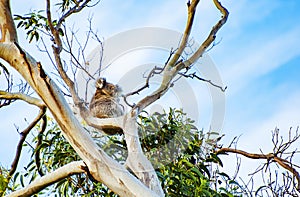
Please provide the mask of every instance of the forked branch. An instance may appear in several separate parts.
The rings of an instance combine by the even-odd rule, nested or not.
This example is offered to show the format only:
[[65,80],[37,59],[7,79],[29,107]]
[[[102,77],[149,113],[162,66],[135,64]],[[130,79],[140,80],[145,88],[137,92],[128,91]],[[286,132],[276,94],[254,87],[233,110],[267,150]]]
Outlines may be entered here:
[[171,59],[164,70],[163,75],[163,79],[161,84],[159,88],[150,95],[139,101],[132,111],[135,116],[145,108],[157,100],[167,92],[169,88],[173,85],[173,81],[180,71],[185,68],[189,68],[203,55],[206,50],[214,41],[217,33],[226,22],[228,17],[229,13],[226,8],[222,6],[218,0],[213,0],[215,5],[217,9],[221,12],[222,16],[221,18],[212,29],[205,41],[201,45],[191,57],[184,61],[178,59],[182,54],[187,42],[190,33],[194,18],[195,10],[196,12],[196,7],[199,1],[195,0],[188,4],[188,8],[189,14],[187,24],[183,38],[181,42],[178,50]]
[[177,62],[180,57],[187,46],[187,45],[191,31],[193,25],[196,8],[200,0],[192,0],[192,2],[188,1],[187,5],[188,9],[188,16],[185,29],[180,45],[178,49],[174,54],[174,55],[167,65],[171,66],[174,66]]
[[228,10],[224,7],[222,5],[218,0],[213,0],[215,5],[220,12],[221,12],[222,16],[221,20],[219,20],[215,26],[214,26],[210,32],[209,36],[207,38],[192,56],[186,60],[184,64],[185,64],[186,67],[191,65],[197,61],[203,54],[206,50],[214,41],[217,33],[226,22],[229,14]]

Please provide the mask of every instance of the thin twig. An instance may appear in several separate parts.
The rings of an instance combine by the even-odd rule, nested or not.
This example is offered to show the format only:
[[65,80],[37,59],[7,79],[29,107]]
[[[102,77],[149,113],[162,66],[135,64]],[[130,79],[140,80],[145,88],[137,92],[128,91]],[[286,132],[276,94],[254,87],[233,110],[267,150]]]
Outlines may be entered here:
[[265,159],[268,161],[273,161],[275,162],[285,169],[292,173],[295,178],[296,178],[298,183],[297,188],[299,191],[300,189],[300,176],[298,171],[294,168],[292,166],[289,161],[286,160],[278,157],[272,153],[266,154],[261,154],[249,153],[245,151],[231,148],[222,148],[218,150],[217,149],[216,154],[225,153],[234,153],[242,155],[248,158],[255,159]]
[[138,94],[142,91],[147,88],[149,88],[149,83],[151,78],[156,74],[160,74],[163,70],[163,68],[157,67],[155,66],[149,73],[147,77],[144,85],[136,90],[132,92],[128,93],[127,94],[122,97],[124,97],[124,101],[128,106],[133,107],[135,106],[130,104],[129,104],[127,100],[127,97],[137,94]]
[[214,83],[210,80],[202,78],[196,75],[196,73],[188,74],[188,75],[181,73],[178,74],[187,78],[193,78],[191,79],[195,78],[201,81],[207,82],[208,83],[215,87],[219,88],[222,92],[225,92],[227,88],[227,86],[224,87],[224,88],[221,86]]

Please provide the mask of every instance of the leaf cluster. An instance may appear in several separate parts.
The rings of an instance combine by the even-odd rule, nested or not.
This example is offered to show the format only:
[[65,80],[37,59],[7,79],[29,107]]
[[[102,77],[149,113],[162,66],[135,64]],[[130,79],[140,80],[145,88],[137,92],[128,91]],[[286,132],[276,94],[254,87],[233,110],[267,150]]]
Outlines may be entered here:
[[[218,156],[204,150],[205,135],[193,125],[194,122],[190,119],[180,110],[170,109],[168,113],[156,113],[150,116],[146,112],[141,115],[138,120],[140,139],[143,150],[154,165],[166,196],[234,196],[232,187],[219,187],[220,184],[231,185],[232,181],[227,174],[223,173],[218,174],[223,180],[218,180],[212,176],[211,163],[223,164]],[[18,176],[21,187],[38,177],[40,172],[46,174],[70,162],[80,160],[80,158],[63,136],[59,127],[52,119],[48,117],[48,122],[47,129],[44,133],[40,133],[33,139],[32,144],[36,144],[38,140],[42,139],[42,142],[32,151],[32,159],[25,168],[25,173],[16,172],[15,180]],[[40,194],[53,193],[57,196],[117,196],[111,190],[101,183],[95,181],[86,174],[79,174],[71,176],[40,192]],[[102,147],[109,155],[121,163],[125,161],[127,154],[126,144],[123,136],[102,136],[96,131],[88,130],[98,145]],[[36,153],[41,156],[35,157]],[[36,131],[40,130],[38,125]],[[37,161],[39,157],[40,161]]]
[[[21,15],[14,15],[14,21],[18,21],[17,26],[17,28],[23,28],[26,32],[27,38],[30,44],[32,42],[34,38],[37,42],[40,38],[40,33],[43,33],[47,35],[51,35],[50,30],[50,28],[48,20],[46,16],[44,16],[45,12],[44,10],[40,10],[36,11],[33,11],[23,16]],[[61,36],[65,35],[62,29],[62,28],[58,28],[58,31]],[[57,20],[52,20],[52,24],[55,28],[57,25]]]

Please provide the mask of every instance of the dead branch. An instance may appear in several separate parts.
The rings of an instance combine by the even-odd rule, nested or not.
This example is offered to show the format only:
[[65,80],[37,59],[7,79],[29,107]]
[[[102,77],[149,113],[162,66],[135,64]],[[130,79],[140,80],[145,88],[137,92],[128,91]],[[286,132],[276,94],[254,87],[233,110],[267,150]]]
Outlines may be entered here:
[[38,178],[24,188],[20,190],[14,192],[6,196],[9,197],[16,197],[20,196],[24,197],[31,196],[37,193],[43,189],[65,178],[75,174],[83,173],[87,172],[87,168],[83,161],[75,161],[61,167],[50,173],[42,177]]
[[146,78],[145,84],[141,87],[138,89],[123,96],[124,98],[125,103],[129,106],[132,107],[134,107],[134,104],[132,105],[128,103],[127,98],[128,97],[133,95],[138,94],[145,89],[149,87],[149,83],[151,78],[156,74],[160,74],[163,70],[164,68],[157,67],[155,66],[150,72]]
[[231,148],[221,148],[215,151],[216,154],[233,153],[239,154],[251,159],[262,159],[267,160],[268,163],[275,162],[288,171],[293,174],[293,175],[297,180],[298,184],[297,188],[300,192],[300,177],[299,173],[293,166],[293,164],[286,160],[279,157],[277,157],[277,155],[273,153],[265,154],[261,154],[249,153],[245,151]]
[[213,0],[215,5],[222,15],[222,19],[218,21],[218,22],[212,29],[208,37],[207,38],[198,49],[189,59],[185,61],[185,65],[188,66],[189,66],[198,60],[203,54],[206,50],[214,41],[217,33],[226,22],[229,14],[228,10],[224,7],[221,4],[218,0]]
[[183,36],[183,37],[180,44],[178,49],[174,54],[173,58],[169,61],[168,65],[173,66],[175,65],[185,49],[186,48],[190,33],[193,25],[195,13],[196,12],[196,8],[200,0],[192,0],[192,2],[188,1],[187,5],[188,9],[188,16],[185,29]]
[[212,82],[211,80],[205,79],[201,77],[199,77],[195,72],[191,74],[178,73],[180,74],[178,75],[184,76],[184,77],[193,79],[194,78],[198,79],[198,80],[206,82],[213,86],[219,88],[222,92],[226,92],[224,91],[228,88],[227,87],[226,85],[223,89],[223,87]]
[[41,119],[45,114],[46,110],[46,107],[45,107],[41,109],[38,115],[37,116],[27,128],[21,132],[20,133],[20,137],[21,135],[19,142],[17,146],[16,154],[13,162],[11,166],[11,170],[10,170],[9,174],[11,177],[14,173],[16,169],[21,155],[23,144],[25,142],[26,138],[29,133],[33,128]]
[[[218,0],[213,0],[215,5],[222,15],[222,17],[212,29],[210,33],[207,38],[196,51],[191,57],[184,61],[177,61],[181,55],[183,51],[182,47],[185,47],[188,40],[196,9],[196,7],[199,1],[195,0],[190,3],[188,3],[188,7],[189,15],[187,24],[183,39],[180,44],[179,49],[175,52],[174,57],[170,60],[163,73],[163,80],[160,87],[150,95],[139,101],[137,105],[133,109],[132,113],[136,115],[140,112],[146,107],[157,100],[166,93],[169,88],[173,85],[172,81],[181,70],[185,68],[188,68],[200,58],[208,47],[212,44],[216,37],[217,33],[226,22],[228,17],[229,13],[226,8],[222,6]],[[137,114],[133,111],[136,110]]]
[[161,74],[164,70],[168,64],[171,58],[175,52],[171,49],[169,56],[167,59],[163,68],[159,67],[156,67],[156,66],[151,70],[146,78],[145,84],[143,86],[136,90],[132,92],[128,93],[125,95],[123,95],[124,101],[128,106],[133,107],[136,105],[134,104],[129,104],[128,100],[127,102],[127,97],[137,94],[138,94],[142,91],[147,88],[149,88],[149,84],[150,80],[153,76],[157,74]]

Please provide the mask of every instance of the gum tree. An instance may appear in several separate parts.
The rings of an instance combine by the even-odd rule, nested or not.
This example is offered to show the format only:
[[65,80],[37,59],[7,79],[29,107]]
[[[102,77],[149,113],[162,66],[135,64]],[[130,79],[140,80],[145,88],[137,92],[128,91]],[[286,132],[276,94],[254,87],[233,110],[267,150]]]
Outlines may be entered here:
[[[0,57],[20,74],[37,96],[33,97],[27,94],[26,88],[21,88],[19,92],[11,92],[10,85],[6,91],[1,90],[0,98],[4,100],[2,105],[9,105],[12,100],[22,100],[41,109],[37,117],[22,134],[17,153],[10,175],[14,174],[22,148],[21,147],[31,129],[41,120],[45,121],[45,111],[48,110],[54,118],[61,129],[64,136],[82,160],[69,163],[56,170],[37,179],[22,189],[11,193],[10,196],[31,196],[46,187],[70,175],[80,173],[87,173],[94,179],[104,184],[113,191],[122,196],[164,196],[161,184],[152,165],[143,153],[139,139],[136,121],[139,114],[148,106],[155,102],[165,94],[173,84],[175,79],[182,71],[190,69],[193,65],[213,43],[220,28],[226,23],[228,12],[218,0],[213,0],[215,7],[221,12],[221,18],[212,29],[205,40],[195,52],[186,60],[182,60],[181,56],[188,44],[190,34],[199,0],[187,1],[188,17],[181,42],[176,50],[172,52],[164,68],[154,68],[147,78],[157,73],[162,73],[163,79],[158,89],[139,101],[122,117],[115,119],[99,119],[92,117],[84,100],[79,97],[76,87],[76,83],[66,70],[61,52],[67,49],[71,55],[72,53],[63,41],[65,22],[70,17],[95,3],[89,0],[77,1],[64,0],[60,2],[60,18],[53,19],[50,0],[46,0],[45,16],[40,14],[23,18],[28,23],[18,24],[30,29],[28,33],[30,41],[34,38],[39,39],[38,28],[42,29],[50,38],[52,42],[52,54],[54,58],[54,63],[64,86],[71,97],[74,106],[82,118],[88,125],[101,131],[102,128],[121,128],[126,142],[128,153],[125,164],[121,164],[110,157],[97,145],[85,130],[79,119],[75,116],[71,107],[66,100],[64,92],[44,70],[46,65],[33,54],[26,50],[19,44],[15,26],[12,16],[9,0],[1,0],[0,23],[1,30],[0,51]],[[35,16],[44,22],[43,26],[36,20]],[[130,94],[137,94],[141,89]],[[6,73],[6,67],[2,66]]]
[[[9,171],[0,170],[0,175],[8,173],[8,180],[0,176],[0,189],[15,175],[22,149],[28,134],[37,128],[39,134],[36,138],[38,148],[33,151],[39,176],[19,190],[12,192],[8,196],[31,196],[51,185],[73,175],[85,174],[91,180],[104,185],[116,194],[123,196],[164,196],[164,192],[169,191],[175,195],[178,188],[188,185],[194,180],[193,173],[201,177],[202,173],[210,176],[210,172],[202,162],[213,162],[223,165],[218,155],[235,153],[253,159],[258,159],[266,161],[256,172],[272,171],[271,164],[275,164],[285,170],[283,177],[283,184],[278,183],[277,177],[255,191],[230,180],[224,172],[217,175],[227,178],[226,183],[236,184],[243,194],[253,195],[253,193],[268,196],[284,195],[299,196],[300,184],[299,166],[293,162],[294,156],[300,152],[296,150],[290,150],[292,146],[300,137],[297,129],[295,134],[290,130],[288,141],[283,141],[278,129],[274,130],[272,134],[273,149],[271,153],[250,153],[232,146],[236,141],[228,147],[223,147],[214,142],[211,148],[210,158],[189,157],[197,152],[202,144],[202,138],[198,139],[193,135],[194,143],[190,144],[185,155],[176,160],[181,164],[172,163],[178,167],[166,165],[157,172],[145,155],[146,150],[157,150],[155,141],[162,143],[170,137],[165,133],[180,129],[193,136],[190,132],[194,128],[189,124],[184,124],[177,120],[174,127],[174,113],[167,116],[157,116],[163,121],[163,125],[159,126],[162,122],[156,120],[156,116],[150,117],[141,116],[145,108],[160,99],[177,81],[177,77],[189,77],[206,81],[223,91],[225,90],[209,80],[205,80],[189,72],[197,60],[208,50],[214,46],[214,41],[217,33],[226,22],[229,13],[218,0],[212,0],[216,8],[221,14],[220,20],[214,25],[201,45],[186,58],[182,58],[186,48],[190,47],[190,36],[199,0],[188,1],[187,6],[188,16],[182,38],[177,49],[171,51],[170,55],[167,59],[164,67],[154,67],[146,78],[145,85],[136,91],[127,93],[124,100],[128,104],[129,110],[124,116],[116,118],[99,119],[91,116],[86,99],[79,96],[75,78],[76,70],[81,70],[89,76],[89,80],[95,80],[98,76],[89,72],[87,62],[81,63],[81,59],[74,52],[74,43],[78,41],[74,30],[68,33],[66,22],[75,14],[98,3],[90,0],[62,0],[57,4],[46,0],[45,12],[37,11],[24,16],[14,15],[18,27],[26,29],[29,42],[41,39],[46,52],[49,56],[59,79],[61,83],[55,83],[54,77],[44,71],[50,66],[19,44],[15,26],[11,12],[9,0],[0,0],[0,29],[1,33],[0,48],[0,56],[6,63],[0,64],[1,74],[7,81],[6,90],[0,90],[0,107],[6,107],[18,99],[40,109],[38,115],[20,134],[20,140],[17,147],[15,158]],[[47,139],[41,136],[50,134],[53,138],[49,141],[56,139],[55,148],[48,150],[55,151],[59,146],[70,155],[64,155],[66,159],[54,170],[44,174],[41,162],[40,152]],[[92,138],[93,132],[86,132],[86,125],[100,133],[104,133],[105,129],[123,131],[123,142],[113,136],[109,141],[114,146],[118,145],[127,151],[125,162],[120,162],[118,156],[122,154],[108,155],[105,151],[107,145]],[[157,89],[133,105],[129,104],[125,98],[138,94],[149,86],[149,82],[155,74],[161,74],[163,78],[161,83]],[[13,82],[9,72],[11,68],[15,69],[26,82],[19,84],[17,91],[13,87]],[[209,188],[209,179],[203,178],[194,192],[213,192],[208,194],[219,195]],[[159,132],[141,138],[140,128],[157,127]],[[85,41],[83,41],[79,54],[83,55],[86,44],[92,34],[100,44],[103,44],[91,28]],[[170,185],[161,184],[162,177],[172,175],[176,177],[182,176],[179,183],[172,179],[164,180]],[[53,6],[59,6],[59,17],[54,19],[52,11]],[[49,126],[49,119],[45,114],[47,110],[55,120],[55,125]],[[45,34],[51,43],[50,47],[39,34]],[[195,164],[204,165],[201,172],[194,168]],[[71,61],[65,61],[66,53],[70,57]],[[55,131],[62,131],[63,137]],[[184,174],[188,170],[192,174]]]

